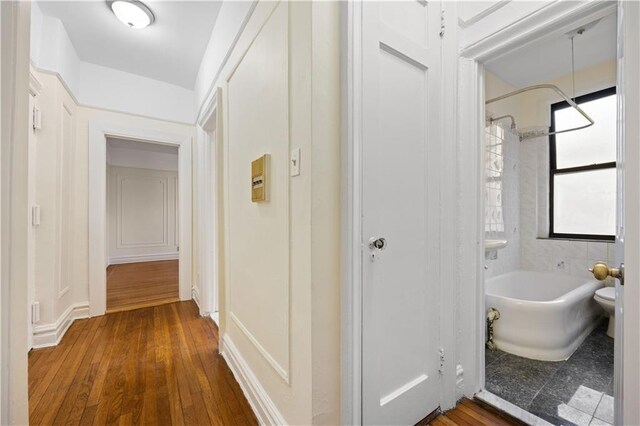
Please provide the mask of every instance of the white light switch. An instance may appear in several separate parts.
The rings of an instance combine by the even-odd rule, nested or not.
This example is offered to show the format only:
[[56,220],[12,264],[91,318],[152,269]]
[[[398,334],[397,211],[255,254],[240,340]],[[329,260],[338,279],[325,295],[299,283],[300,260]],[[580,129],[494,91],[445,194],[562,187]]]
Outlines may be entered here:
[[300,150],[301,149],[297,148],[291,151],[290,160],[290,176],[296,176],[300,175]]

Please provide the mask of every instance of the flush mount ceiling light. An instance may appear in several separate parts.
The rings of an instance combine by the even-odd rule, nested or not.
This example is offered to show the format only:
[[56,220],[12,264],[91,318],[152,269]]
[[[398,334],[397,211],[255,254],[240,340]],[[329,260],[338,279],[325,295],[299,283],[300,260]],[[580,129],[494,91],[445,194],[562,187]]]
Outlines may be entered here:
[[143,3],[137,0],[108,0],[107,3],[112,11],[119,20],[130,28],[141,29],[148,26],[154,22],[155,18],[151,10]]

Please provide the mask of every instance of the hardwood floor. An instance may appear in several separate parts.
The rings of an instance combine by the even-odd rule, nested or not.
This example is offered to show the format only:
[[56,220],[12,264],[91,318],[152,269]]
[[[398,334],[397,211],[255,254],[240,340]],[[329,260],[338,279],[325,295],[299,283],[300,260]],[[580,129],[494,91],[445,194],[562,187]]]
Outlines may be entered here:
[[128,310],[174,302],[179,301],[178,276],[178,260],[146,262],[112,265],[107,268],[107,312],[113,312]]
[[428,425],[439,426],[473,426],[478,425],[489,426],[498,425],[503,426],[523,424],[511,418],[504,417],[495,413],[476,402],[466,399],[464,399],[453,409],[442,414],[429,422]]
[[193,300],[115,313],[74,322],[58,346],[46,349],[32,350],[29,355],[29,404],[31,424],[113,424],[202,425],[211,424],[256,425],[257,421],[238,384],[222,358],[217,352],[218,331],[211,319],[199,316],[197,307]]

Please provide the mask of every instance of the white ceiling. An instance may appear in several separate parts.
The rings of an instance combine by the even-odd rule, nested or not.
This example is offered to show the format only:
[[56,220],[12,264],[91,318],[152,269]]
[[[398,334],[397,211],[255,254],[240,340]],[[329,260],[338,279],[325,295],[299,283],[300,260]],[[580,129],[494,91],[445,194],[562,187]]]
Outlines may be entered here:
[[130,29],[120,22],[111,11],[105,1],[45,1],[37,1],[44,15],[55,17],[61,20],[81,60],[162,81],[189,89],[193,89],[201,60],[211,35],[222,1],[146,1],[147,6],[153,11],[156,20],[152,25],[144,29]]
[[[486,68],[492,73],[513,86],[519,88],[547,81],[571,73],[571,44],[569,36],[563,35],[552,39],[544,40],[508,54],[485,64]],[[575,60],[575,66],[576,70],[584,69],[605,61],[616,59],[616,15],[612,14],[603,18],[594,26],[581,35],[575,36],[574,40]]]

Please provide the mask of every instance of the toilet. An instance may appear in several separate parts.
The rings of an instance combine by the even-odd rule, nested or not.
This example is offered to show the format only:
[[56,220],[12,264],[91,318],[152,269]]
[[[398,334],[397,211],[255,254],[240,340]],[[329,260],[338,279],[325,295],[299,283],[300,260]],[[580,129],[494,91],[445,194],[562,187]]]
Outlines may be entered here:
[[615,318],[614,314],[615,310],[615,287],[605,287],[596,291],[594,296],[594,300],[600,304],[605,311],[609,316],[609,321],[608,325],[607,334],[609,337],[614,338],[615,334]]

